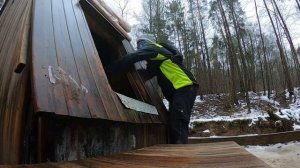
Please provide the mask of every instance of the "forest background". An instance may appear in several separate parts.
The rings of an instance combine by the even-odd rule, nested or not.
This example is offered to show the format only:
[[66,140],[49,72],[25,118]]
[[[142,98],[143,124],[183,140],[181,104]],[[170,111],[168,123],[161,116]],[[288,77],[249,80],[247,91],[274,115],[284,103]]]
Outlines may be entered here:
[[244,95],[246,100],[250,105],[248,91],[263,91],[263,94],[269,97],[274,90],[278,93],[285,90],[290,93],[291,98],[294,94],[294,87],[299,87],[300,83],[300,65],[299,61],[300,51],[300,4],[299,0],[228,0],[224,1],[220,0],[147,0],[143,1],[117,0],[113,0],[114,8],[133,27],[132,35],[136,37],[144,33],[152,34],[156,37],[157,41],[164,41],[168,40],[174,43],[185,56],[185,66],[194,73],[200,85],[199,95],[211,94],[228,93],[230,94],[229,104],[238,104],[238,94]]

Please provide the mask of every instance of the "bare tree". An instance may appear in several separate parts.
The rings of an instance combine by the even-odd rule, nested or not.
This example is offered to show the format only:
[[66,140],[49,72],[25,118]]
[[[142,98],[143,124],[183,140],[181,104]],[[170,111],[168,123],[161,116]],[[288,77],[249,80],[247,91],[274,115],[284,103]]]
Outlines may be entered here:
[[300,0],[296,0],[297,5],[300,11]]
[[201,33],[204,45],[205,52],[206,58],[207,59],[202,61],[207,63],[206,64],[205,68],[207,65],[207,71],[205,70],[208,74],[208,80],[209,84],[208,82],[209,93],[211,93],[212,79],[211,73],[210,58],[208,50],[207,42],[204,26],[203,22],[203,18],[201,12],[199,0],[195,1],[197,2],[197,6],[199,18]]
[[231,100],[234,104],[238,105],[238,101],[236,93],[236,79],[235,81],[236,75],[237,64],[236,57],[236,53],[234,47],[233,40],[232,42],[232,37],[228,23],[223,6],[221,0],[217,0],[218,5],[221,15],[222,22],[224,27],[226,38],[229,51],[229,60],[231,76]]
[[[300,66],[297,54],[297,52],[294,46],[292,39],[290,35],[290,33],[283,17],[280,11],[276,2],[277,1],[272,0],[273,5],[276,10],[277,15],[275,16],[279,16],[280,20],[281,23],[285,34],[289,43],[291,51],[292,51],[293,60],[294,60],[297,73],[298,76],[300,76]],[[298,84],[300,84],[300,78],[298,78]]]
[[269,70],[269,69],[266,56],[266,51],[265,44],[261,28],[260,18],[259,20],[257,5],[256,0],[254,0],[256,13],[258,24],[259,26],[260,36],[262,44],[263,54],[265,69],[266,81],[268,92],[268,98],[270,98],[271,92],[270,80],[269,75],[270,77]]
[[117,5],[119,10],[120,10],[121,17],[126,19],[127,21],[128,10],[128,6],[129,0],[113,0],[115,1]]
[[239,20],[235,11],[237,10],[234,7],[234,2],[232,1],[228,1],[229,3],[230,12],[232,19],[236,37],[239,54],[242,65],[241,67],[243,71],[243,82],[245,87],[244,90],[242,90],[245,95],[246,95],[246,99],[248,111],[250,114],[250,101],[249,97],[248,92],[250,89],[250,76],[249,78],[250,73],[246,64],[245,55],[245,46],[246,45],[242,46],[242,42],[244,45],[244,39],[243,39],[244,37],[240,35],[241,30]]
[[291,80],[291,77],[289,72],[287,63],[283,48],[280,42],[280,39],[278,34],[276,30],[276,28],[271,15],[265,0],[263,0],[264,4],[265,7],[267,12],[273,28],[275,36],[276,36],[276,43],[278,47],[280,54],[281,61],[283,69],[284,75],[285,75],[285,79],[290,96],[294,94],[293,87]]

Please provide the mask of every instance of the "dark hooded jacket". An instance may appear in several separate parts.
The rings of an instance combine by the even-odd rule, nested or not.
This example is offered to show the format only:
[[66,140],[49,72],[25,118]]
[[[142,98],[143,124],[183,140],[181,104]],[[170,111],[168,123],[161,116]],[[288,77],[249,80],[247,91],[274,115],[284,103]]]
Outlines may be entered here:
[[174,91],[187,86],[194,85],[198,85],[194,77],[190,71],[189,71],[181,64],[174,63],[170,58],[174,55],[168,50],[162,46],[155,43],[153,43],[148,46],[133,53],[128,54],[108,67],[106,69],[106,73],[111,74],[119,73],[125,71],[128,67],[136,62],[144,60],[147,61],[147,69],[144,71],[151,77],[157,76],[158,83],[160,86],[163,93],[167,100],[171,100]]

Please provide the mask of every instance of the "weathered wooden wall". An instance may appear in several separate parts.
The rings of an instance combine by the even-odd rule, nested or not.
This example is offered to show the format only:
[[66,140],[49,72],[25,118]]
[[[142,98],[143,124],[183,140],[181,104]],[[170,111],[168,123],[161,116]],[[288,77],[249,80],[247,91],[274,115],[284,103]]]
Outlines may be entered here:
[[[35,0],[34,5],[32,43],[33,81],[33,93],[35,100],[35,110],[39,112],[54,113],[58,115],[70,116],[84,118],[102,119],[138,123],[162,123],[161,116],[142,115],[139,113],[128,113],[124,112],[123,107],[109,83],[99,56],[103,53],[98,52],[93,40],[91,32],[84,13],[78,0]],[[99,36],[109,36],[110,41],[117,41],[117,45],[108,45],[113,50],[120,50],[122,47],[122,41],[125,37],[120,36],[118,31],[103,17],[101,22],[96,24],[102,28]],[[122,55],[126,54],[124,48],[122,53],[118,53]],[[102,18],[100,14],[93,17]],[[103,57],[110,57],[110,55],[106,55]],[[88,10],[95,10],[91,8]],[[141,80],[137,78],[135,80]]]
[[14,163],[12,164],[20,163],[22,156],[25,115],[26,113],[28,100],[30,100],[29,75],[29,70],[30,66],[26,66],[21,73],[15,73],[14,71],[21,59],[26,60],[28,55],[27,48],[24,48],[28,43],[28,39],[24,34],[28,33],[28,30],[25,25],[28,25],[28,16],[30,20],[30,14],[31,0],[16,0],[14,1],[8,1],[0,17],[0,64],[1,62],[0,71],[0,164],[9,163]]
[[89,119],[84,119],[65,117],[61,117],[53,115],[40,116],[39,123],[41,123],[38,135],[40,143],[38,149],[38,162],[52,161],[56,162],[76,160],[99,156],[106,156],[153,145],[166,143],[166,127],[161,124],[135,124],[123,122],[118,122],[96,119],[93,120]]
[[29,83],[29,66],[27,66],[19,73],[15,73],[14,70],[18,65],[20,60],[26,60],[28,54],[26,48],[29,39],[25,37],[29,30],[25,28],[29,21],[31,12],[30,8],[32,0],[10,0],[6,5],[0,17],[0,164],[9,163],[13,164],[20,163],[22,159],[22,155],[24,131],[24,125],[28,100],[30,100],[30,95],[28,81]]
[[110,87],[107,80],[96,49],[94,44],[78,0],[35,0],[34,6],[33,23],[33,43],[32,47],[33,55],[33,91],[36,104],[35,108],[37,112],[49,112],[61,115],[89,118],[97,118],[112,119],[118,121],[122,121],[126,120],[120,103]]

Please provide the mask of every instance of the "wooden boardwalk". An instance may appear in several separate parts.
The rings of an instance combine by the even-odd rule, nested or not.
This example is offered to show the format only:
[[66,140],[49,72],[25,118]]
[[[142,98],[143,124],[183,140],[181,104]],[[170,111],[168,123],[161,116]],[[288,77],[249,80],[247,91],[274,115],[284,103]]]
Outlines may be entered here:
[[273,133],[268,134],[250,135],[230,136],[210,137],[189,137],[189,144],[206,143],[220,142],[229,141],[233,141],[240,145],[264,145],[280,143],[285,143],[293,141],[300,141],[300,130],[295,130],[297,131],[292,131]]
[[174,167],[197,168],[201,167],[208,168],[206,167],[214,168],[219,167],[226,168],[265,168],[270,167],[265,163],[245,150],[245,149],[234,142],[218,142],[216,143],[190,144],[184,145],[157,145],[117,155],[106,157],[91,158],[84,160],[59,163],[49,163],[34,165],[28,165],[10,166],[13,168],[27,167],[38,168],[99,168],[105,167],[110,168],[143,168],[166,167]]

